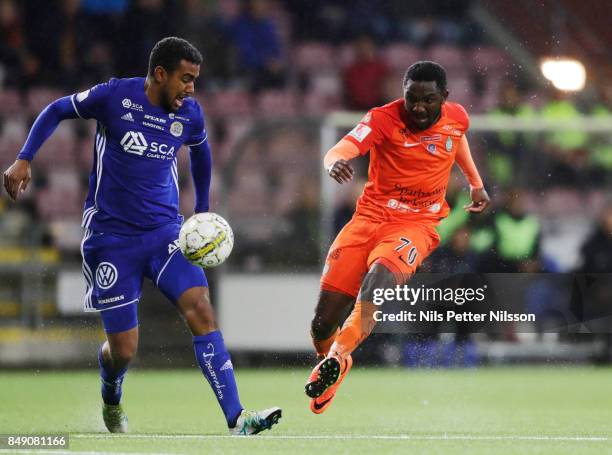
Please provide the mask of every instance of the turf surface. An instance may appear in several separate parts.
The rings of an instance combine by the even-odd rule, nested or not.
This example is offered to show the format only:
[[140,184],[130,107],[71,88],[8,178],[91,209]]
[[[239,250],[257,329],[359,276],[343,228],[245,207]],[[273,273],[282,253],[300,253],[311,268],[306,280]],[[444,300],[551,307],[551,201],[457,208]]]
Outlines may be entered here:
[[317,416],[310,413],[303,388],[307,370],[241,370],[237,376],[243,404],[253,409],[277,405],[283,407],[283,419],[272,431],[252,438],[230,438],[211,390],[197,370],[164,371],[134,370],[126,378],[123,404],[130,419],[130,435],[108,435],[101,420],[98,379],[95,372],[0,372],[0,434],[70,433],[70,450],[84,452],[199,453],[282,453],[384,453],[549,454],[612,453],[612,370],[591,368],[522,368],[514,367],[466,370],[353,369],[342,386],[338,398],[325,414]]

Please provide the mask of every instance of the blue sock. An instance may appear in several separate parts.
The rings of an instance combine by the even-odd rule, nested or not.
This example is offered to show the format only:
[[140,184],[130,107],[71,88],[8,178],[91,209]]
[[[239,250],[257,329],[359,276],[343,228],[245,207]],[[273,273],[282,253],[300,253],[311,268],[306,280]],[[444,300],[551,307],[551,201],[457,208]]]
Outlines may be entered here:
[[105,404],[115,405],[119,404],[122,394],[122,382],[127,371],[127,367],[120,370],[114,370],[109,366],[105,364],[102,355],[102,346],[98,351],[98,359],[100,368],[101,388],[102,398]]
[[196,358],[201,369],[204,375],[208,381],[222,409],[229,427],[234,427],[239,416],[243,408],[240,402],[232,364],[230,356],[225,347],[221,332],[217,330],[202,336],[194,336],[193,341]]

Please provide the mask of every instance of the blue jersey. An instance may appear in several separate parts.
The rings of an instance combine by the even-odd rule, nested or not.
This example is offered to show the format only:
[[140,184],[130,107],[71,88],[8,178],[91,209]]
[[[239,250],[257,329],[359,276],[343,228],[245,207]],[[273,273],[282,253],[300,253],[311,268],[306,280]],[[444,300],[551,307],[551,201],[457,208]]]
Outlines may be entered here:
[[182,145],[193,146],[201,144],[207,139],[202,109],[194,98],[186,98],[178,112],[172,113],[150,103],[144,91],[145,78],[114,79],[72,96],[71,101],[76,112],[81,118],[97,120],[93,168],[89,180],[89,191],[85,204],[82,226],[94,231],[129,234],[152,230],[169,223],[180,223],[182,219],[178,213],[179,193],[177,162],[177,153]]

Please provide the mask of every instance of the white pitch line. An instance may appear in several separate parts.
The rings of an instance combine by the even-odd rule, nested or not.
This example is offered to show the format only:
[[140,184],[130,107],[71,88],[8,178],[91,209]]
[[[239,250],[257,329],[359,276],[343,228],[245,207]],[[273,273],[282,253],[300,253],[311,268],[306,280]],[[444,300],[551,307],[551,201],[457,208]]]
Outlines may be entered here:
[[0,453],[21,454],[45,454],[80,455],[96,455],[101,454],[126,455],[175,455],[170,453],[144,452],[145,453],[131,452],[111,452],[105,449],[103,452],[91,451],[73,451],[67,450],[45,449],[0,449]]
[[[428,435],[275,435],[259,436],[255,438],[249,438],[226,435],[195,435],[179,434],[175,435],[161,434],[123,434],[121,435],[113,435],[112,438],[136,439],[165,439],[174,440],[179,439],[210,440],[217,439],[248,440],[262,440],[266,439],[281,440],[343,440],[347,439],[374,440],[407,440],[420,441],[425,440],[440,441],[451,440],[474,441],[564,441],[591,442],[612,442],[612,437],[600,436],[556,436],[536,435],[532,436],[512,435]],[[71,434],[70,438],[81,439],[108,439],[111,435],[97,434]]]

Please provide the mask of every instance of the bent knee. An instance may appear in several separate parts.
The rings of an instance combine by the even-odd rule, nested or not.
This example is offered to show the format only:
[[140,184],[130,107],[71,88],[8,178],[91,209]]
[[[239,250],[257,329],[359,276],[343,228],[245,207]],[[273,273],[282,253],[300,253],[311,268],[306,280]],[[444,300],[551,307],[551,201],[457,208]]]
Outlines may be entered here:
[[115,346],[110,352],[113,363],[115,366],[122,367],[130,363],[131,363],[137,352],[137,344],[133,344],[132,343],[119,346]]
[[323,340],[329,338],[335,331],[338,327],[338,321],[326,321],[323,317],[319,315],[315,315],[311,322],[311,334],[314,339],[319,340]]

